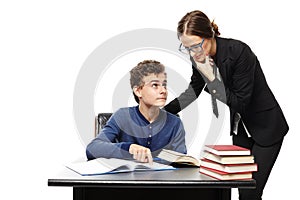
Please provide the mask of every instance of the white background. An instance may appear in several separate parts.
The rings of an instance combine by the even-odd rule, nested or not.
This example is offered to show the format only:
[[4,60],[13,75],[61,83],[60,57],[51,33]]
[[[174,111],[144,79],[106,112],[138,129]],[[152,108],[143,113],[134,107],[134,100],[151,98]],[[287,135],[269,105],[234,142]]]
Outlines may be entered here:
[[[290,126],[290,130],[284,142],[282,149],[265,190],[264,199],[284,199],[288,196],[293,197],[298,195],[298,186],[289,183],[300,178],[296,164],[299,151],[298,144],[300,139],[297,113],[299,109],[297,102],[296,95],[299,76],[298,52],[299,44],[299,13],[297,1],[288,0],[282,1],[235,1],[231,0],[223,1],[206,0],[164,1],[160,0],[144,1],[25,1],[12,1],[0,2],[0,85],[1,99],[0,103],[1,165],[1,199],[18,199],[22,198],[31,199],[72,199],[72,189],[65,187],[47,187],[47,180],[58,172],[64,163],[84,156],[84,149],[77,132],[73,116],[73,94],[75,82],[82,65],[91,52],[105,41],[118,34],[140,28],[162,28],[176,31],[177,23],[182,16],[187,12],[198,9],[203,11],[218,24],[222,36],[239,39],[249,44],[260,60],[268,82],[283,110]],[[234,190],[233,199],[237,198]]]

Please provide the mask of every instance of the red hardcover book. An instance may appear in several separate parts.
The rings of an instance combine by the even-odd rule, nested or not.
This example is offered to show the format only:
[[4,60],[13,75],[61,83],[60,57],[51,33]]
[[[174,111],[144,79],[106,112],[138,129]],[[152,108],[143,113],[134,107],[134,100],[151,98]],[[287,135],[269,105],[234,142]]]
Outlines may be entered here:
[[204,150],[212,153],[218,155],[250,155],[251,153],[251,151],[249,149],[235,145],[205,145],[204,148]]
[[201,173],[219,180],[242,180],[251,179],[252,177],[252,172],[246,172],[234,173],[230,173],[219,171],[214,169],[208,168],[202,166],[202,168],[200,165],[199,172]]
[[201,163],[200,166],[217,170],[229,173],[245,172],[256,171],[258,170],[258,165],[255,163],[236,164],[222,164],[206,159],[201,159]]
[[205,150],[203,157],[204,158],[211,160],[218,163],[225,164],[235,164],[250,163],[254,163],[254,156],[252,155],[217,155],[213,153],[206,151]]

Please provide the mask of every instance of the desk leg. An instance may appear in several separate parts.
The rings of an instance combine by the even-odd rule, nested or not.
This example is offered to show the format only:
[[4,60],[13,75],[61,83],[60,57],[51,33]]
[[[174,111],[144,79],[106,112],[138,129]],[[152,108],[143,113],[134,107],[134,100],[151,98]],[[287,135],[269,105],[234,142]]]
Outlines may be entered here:
[[231,188],[227,188],[225,189],[219,189],[220,195],[219,199],[226,200],[231,200]]
[[178,200],[186,199],[190,197],[198,197],[202,200],[231,200],[231,188],[210,188],[212,189],[206,188],[108,188],[86,187],[73,187],[73,200],[98,200],[102,197],[111,197],[108,199],[112,200],[116,199],[117,200],[124,199],[124,197],[128,198],[132,200],[139,200],[147,198],[160,199],[163,197],[168,197],[168,199],[180,199]]
[[85,193],[85,188],[77,187],[73,187],[73,200],[81,200],[88,199],[84,196],[86,196]]

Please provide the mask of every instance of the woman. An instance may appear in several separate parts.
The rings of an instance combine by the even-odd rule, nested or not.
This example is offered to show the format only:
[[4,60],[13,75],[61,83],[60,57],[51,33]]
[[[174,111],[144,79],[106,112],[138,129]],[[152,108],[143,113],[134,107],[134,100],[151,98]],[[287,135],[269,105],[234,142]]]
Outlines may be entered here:
[[[239,198],[245,200],[262,199],[263,190],[273,166],[279,153],[283,140],[289,128],[285,118],[279,105],[267,83],[259,62],[256,56],[251,50],[248,45],[238,40],[218,37],[220,34],[217,25],[206,16],[203,12],[197,10],[188,13],[179,21],[177,29],[178,38],[182,43],[179,50],[189,55],[192,62],[192,74],[190,83],[188,88],[178,97],[165,106],[165,110],[175,114],[182,110],[196,99],[200,94],[203,88],[210,93],[213,99],[217,99],[228,105],[230,112],[231,134],[233,138],[233,144],[249,148],[254,156],[259,170],[252,175],[256,181],[256,189],[239,189]],[[218,112],[214,112],[218,117]]]

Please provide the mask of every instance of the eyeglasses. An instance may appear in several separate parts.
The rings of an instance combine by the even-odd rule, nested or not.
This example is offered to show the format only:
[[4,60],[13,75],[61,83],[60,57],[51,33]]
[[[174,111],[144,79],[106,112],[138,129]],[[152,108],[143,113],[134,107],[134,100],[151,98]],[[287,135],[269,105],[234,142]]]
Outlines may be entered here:
[[202,46],[204,42],[204,37],[201,42],[199,44],[189,47],[184,47],[181,42],[181,45],[180,43],[179,50],[180,52],[185,54],[190,55],[191,51],[195,53],[199,53],[203,51],[203,50]]

